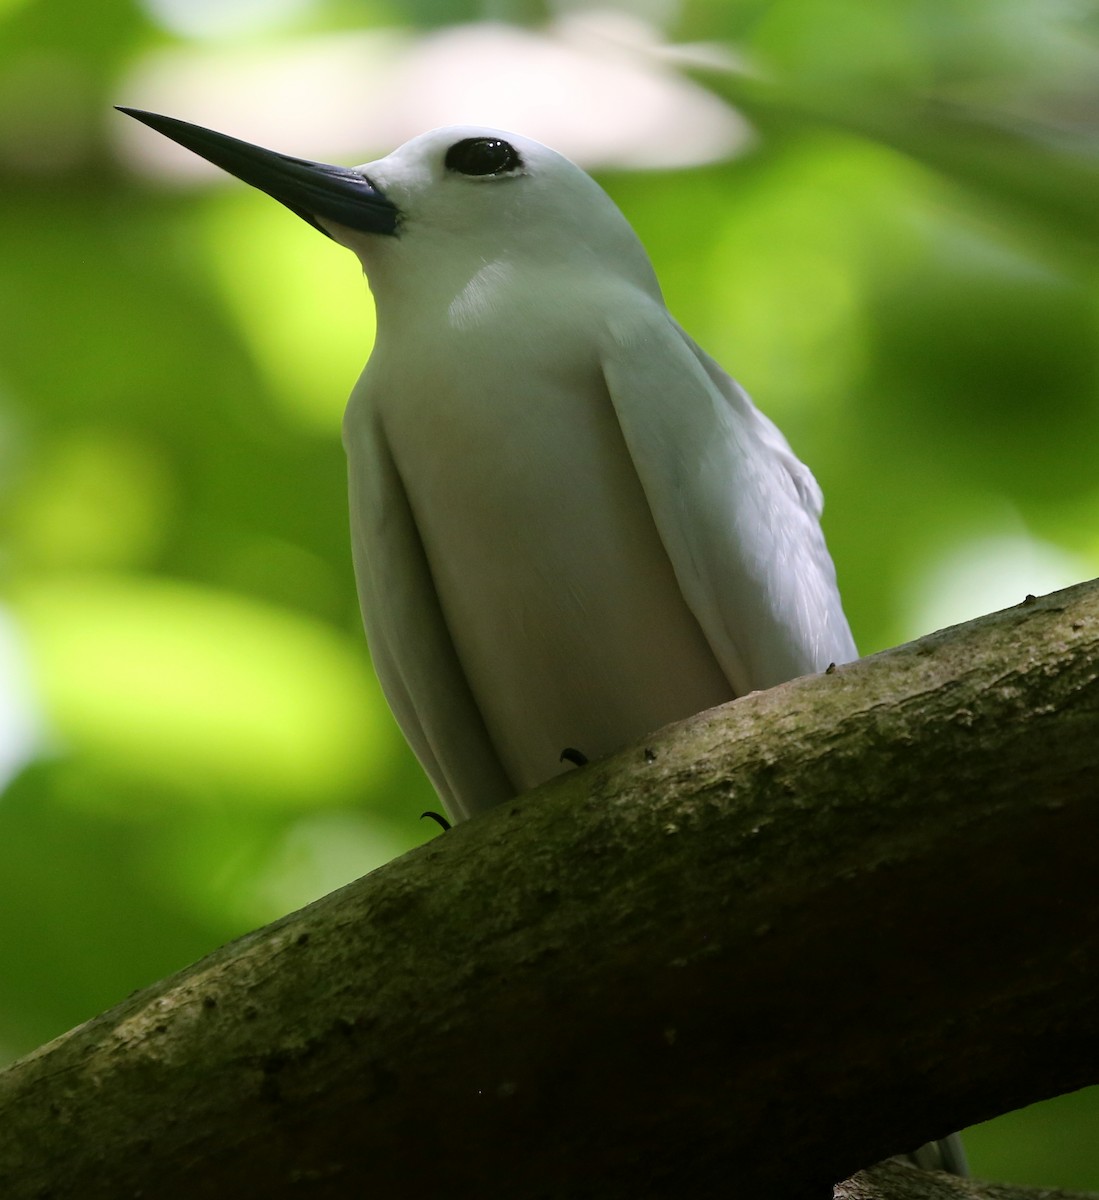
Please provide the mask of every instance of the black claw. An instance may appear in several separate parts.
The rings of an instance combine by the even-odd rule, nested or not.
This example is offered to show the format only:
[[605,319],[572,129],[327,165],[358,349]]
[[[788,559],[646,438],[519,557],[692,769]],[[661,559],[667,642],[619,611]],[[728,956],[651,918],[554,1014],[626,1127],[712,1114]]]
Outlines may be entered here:
[[572,747],[567,747],[561,751],[559,762],[568,762],[579,768],[587,764],[589,760],[582,752]]
[[420,819],[430,818],[436,822],[444,832],[452,828],[451,823],[442,815],[434,811],[429,810],[422,813]]

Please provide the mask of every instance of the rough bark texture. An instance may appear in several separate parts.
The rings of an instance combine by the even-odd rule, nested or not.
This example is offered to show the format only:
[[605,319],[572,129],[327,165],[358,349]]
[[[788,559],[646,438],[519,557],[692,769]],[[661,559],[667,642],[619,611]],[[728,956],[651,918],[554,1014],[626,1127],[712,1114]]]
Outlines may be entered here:
[[1023,1103],[1099,1081],[1099,889],[1095,888],[1099,810],[1099,586],[1090,583],[701,715],[448,833],[318,903],[234,943],[55,1041],[0,1074],[0,1196],[21,1197],[495,1197],[816,1197],[861,1166]]
[[858,1173],[834,1188],[834,1200],[1085,1200],[1091,1195],[1046,1188],[1027,1188],[986,1182],[918,1170],[904,1161],[890,1160]]

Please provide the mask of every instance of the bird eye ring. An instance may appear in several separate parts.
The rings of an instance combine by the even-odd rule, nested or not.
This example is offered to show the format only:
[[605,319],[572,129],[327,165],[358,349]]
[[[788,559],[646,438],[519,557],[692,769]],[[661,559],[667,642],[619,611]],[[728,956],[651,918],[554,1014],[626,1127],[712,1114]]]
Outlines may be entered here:
[[444,164],[447,169],[465,175],[479,177],[500,175],[512,172],[522,166],[522,160],[516,149],[508,142],[498,138],[478,137],[464,139],[451,145],[446,154]]

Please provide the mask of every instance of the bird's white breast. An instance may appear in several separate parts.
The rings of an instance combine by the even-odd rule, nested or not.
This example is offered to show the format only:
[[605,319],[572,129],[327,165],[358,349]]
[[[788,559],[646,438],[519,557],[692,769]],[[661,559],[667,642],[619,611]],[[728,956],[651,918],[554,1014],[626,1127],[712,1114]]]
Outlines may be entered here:
[[[500,760],[518,791],[560,772],[560,750],[571,745],[594,759],[667,723],[732,698],[733,693],[683,599],[631,462],[599,369],[597,325],[610,298],[593,290],[549,297],[512,285],[507,262],[492,262],[448,298],[446,308],[380,324],[378,346],[351,399],[350,419],[376,419],[404,484],[451,638]],[[374,620],[399,622],[399,614],[374,614]],[[552,285],[568,291],[567,275]],[[628,303],[652,303],[639,293]]]

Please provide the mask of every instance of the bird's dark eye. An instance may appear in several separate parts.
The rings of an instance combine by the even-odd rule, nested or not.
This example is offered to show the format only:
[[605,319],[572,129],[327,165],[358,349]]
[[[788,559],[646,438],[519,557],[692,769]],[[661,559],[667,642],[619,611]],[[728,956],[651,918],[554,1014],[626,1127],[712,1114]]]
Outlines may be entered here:
[[506,174],[522,166],[521,156],[510,143],[499,138],[477,137],[462,140],[452,145],[447,151],[444,164],[447,169],[469,176],[485,176]]

